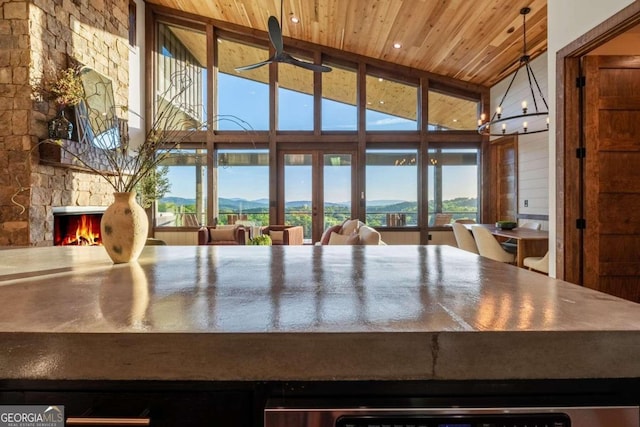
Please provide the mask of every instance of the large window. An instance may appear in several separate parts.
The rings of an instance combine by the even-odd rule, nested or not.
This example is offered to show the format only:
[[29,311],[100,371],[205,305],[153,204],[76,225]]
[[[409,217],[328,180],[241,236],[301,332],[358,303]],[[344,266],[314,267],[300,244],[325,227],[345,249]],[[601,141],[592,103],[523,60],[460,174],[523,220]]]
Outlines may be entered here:
[[414,149],[390,149],[388,150],[367,150],[366,177],[366,214],[367,224],[376,227],[395,227],[418,226],[417,210],[418,190],[418,151]]
[[428,179],[429,183],[428,199],[429,209],[429,225],[434,224],[435,213],[451,214],[451,221],[458,219],[472,219],[479,222],[478,179],[479,149],[429,149]]
[[[278,130],[289,130],[308,131],[313,130],[314,122],[313,72],[300,67],[284,63],[279,63],[278,68]],[[307,62],[312,62],[307,58],[301,57],[297,55],[296,57]]]
[[332,65],[332,72],[322,74],[322,131],[356,131],[358,122],[357,117],[357,75],[355,71]]
[[[349,217],[364,215],[371,226],[403,229],[431,224],[435,213],[479,220],[479,149],[482,139],[476,130],[480,100],[487,95],[485,88],[460,83],[398,65],[333,51],[329,56],[311,44],[293,43],[283,48],[304,61],[330,63],[331,73],[317,73],[281,62],[236,72],[237,68],[266,61],[273,52],[269,40],[250,31],[244,35],[211,21],[178,23],[178,17],[162,18],[163,11],[152,6],[157,43],[147,48],[155,61],[151,112],[163,107],[179,119],[180,126],[169,126],[170,131],[185,130],[178,135],[186,149],[171,153],[166,162],[171,189],[157,204],[156,227],[196,227],[216,217],[220,225],[239,220],[265,225],[275,221],[305,225],[305,238],[318,240],[318,231]],[[177,75],[190,85],[173,101],[179,87],[173,88]],[[426,140],[429,154],[419,150]],[[425,124],[419,112],[428,111]],[[215,171],[214,184],[206,180]],[[208,205],[215,212],[206,212]]]
[[268,150],[219,150],[217,155],[218,173],[218,220],[220,224],[229,224],[239,220],[252,222],[256,226],[269,224],[269,171]]
[[200,129],[206,125],[207,71],[206,37],[204,33],[190,29],[160,23],[158,34],[158,52],[157,75],[155,83],[156,92],[155,105],[156,111],[163,111],[163,117],[155,120],[164,120],[163,127],[174,130],[179,129]]
[[367,96],[366,109],[366,130],[373,131],[417,130],[417,116],[418,94],[417,87],[402,83],[371,75],[366,75],[366,92]]
[[155,218],[157,227],[198,227],[206,222],[206,196],[207,192],[206,177],[206,159],[205,150],[181,150],[168,153],[161,166],[167,166],[168,170],[167,178],[170,183],[170,188],[166,195],[156,203],[156,213]]
[[218,74],[217,97],[217,112],[216,129],[223,130],[244,130],[239,124],[254,130],[269,130],[269,67],[265,66],[240,72],[234,70],[238,67],[260,62],[268,58],[269,54],[267,49],[257,47],[224,39],[218,39]]

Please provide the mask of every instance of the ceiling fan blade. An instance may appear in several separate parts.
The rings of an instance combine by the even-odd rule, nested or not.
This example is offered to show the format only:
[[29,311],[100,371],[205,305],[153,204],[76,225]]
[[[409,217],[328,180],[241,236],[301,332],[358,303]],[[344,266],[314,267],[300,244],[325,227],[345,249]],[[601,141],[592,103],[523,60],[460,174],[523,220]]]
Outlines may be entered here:
[[284,52],[282,32],[278,19],[274,16],[270,16],[268,19],[268,34],[275,51],[274,55],[272,57],[265,61],[250,65],[235,68],[236,71],[245,71],[257,68],[273,62],[280,62],[287,63],[307,69],[316,72],[328,72],[332,70],[331,68],[323,65],[319,65],[299,60]]
[[283,42],[282,31],[279,23],[276,17],[270,16],[268,19],[268,34],[272,44],[276,51],[276,56],[283,52]]
[[315,64],[300,60],[284,52],[283,52],[278,59],[278,62],[282,62],[297,66],[316,72],[329,72],[333,70],[330,67],[322,65]]
[[268,59],[268,60],[253,64],[239,67],[235,68],[235,71],[246,71],[260,67],[271,63],[274,61],[274,57],[272,57]]

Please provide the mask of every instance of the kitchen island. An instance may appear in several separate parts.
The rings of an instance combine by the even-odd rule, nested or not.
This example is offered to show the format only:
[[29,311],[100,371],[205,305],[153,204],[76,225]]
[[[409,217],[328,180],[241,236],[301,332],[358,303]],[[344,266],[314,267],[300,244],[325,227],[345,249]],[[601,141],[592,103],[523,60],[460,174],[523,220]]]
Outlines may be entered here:
[[[331,383],[390,382],[397,384],[439,384],[476,383],[512,385],[556,381],[602,380],[616,387],[635,387],[640,377],[640,305],[446,246],[368,246],[282,247],[146,246],[138,262],[113,265],[102,247],[19,248],[0,251],[0,383],[6,391],[78,380],[87,385],[112,382],[194,382],[212,384],[318,383],[330,388]],[[640,399],[637,390],[624,398]]]

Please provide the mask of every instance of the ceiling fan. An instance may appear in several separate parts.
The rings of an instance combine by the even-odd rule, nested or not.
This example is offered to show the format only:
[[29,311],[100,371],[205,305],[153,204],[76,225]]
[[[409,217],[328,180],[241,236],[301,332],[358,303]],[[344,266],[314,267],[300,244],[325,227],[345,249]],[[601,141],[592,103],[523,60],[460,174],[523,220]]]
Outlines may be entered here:
[[[275,53],[268,59],[264,61],[249,65],[235,68],[236,71],[245,71],[257,68],[274,62],[285,63],[297,66],[316,72],[329,72],[333,69],[327,66],[315,64],[297,59],[284,51],[283,43],[282,30],[278,19],[274,16],[270,16],[268,19],[268,35],[272,45],[275,49]],[[281,1],[280,15],[282,20],[282,11],[283,1]]]

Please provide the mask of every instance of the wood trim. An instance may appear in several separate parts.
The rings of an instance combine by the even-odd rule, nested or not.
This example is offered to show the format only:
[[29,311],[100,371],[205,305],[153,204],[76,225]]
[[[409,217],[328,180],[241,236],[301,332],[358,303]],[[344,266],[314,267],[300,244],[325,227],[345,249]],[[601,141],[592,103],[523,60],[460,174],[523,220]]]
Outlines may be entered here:
[[358,206],[353,215],[362,221],[366,222],[366,164],[366,151],[367,147],[366,130],[366,83],[367,66],[363,63],[359,63],[357,73],[357,91],[358,103],[357,110],[358,120],[357,143],[356,164],[362,166],[357,170],[356,190],[358,197]]
[[[582,233],[575,225],[575,220],[583,216],[581,177],[582,166],[580,160],[576,158],[576,150],[583,145],[582,128],[582,113],[578,114],[566,114],[556,123],[566,129],[564,144],[564,149],[557,151],[556,168],[561,167],[565,176],[557,178],[556,191],[565,194],[562,209],[558,208],[556,212],[556,236],[563,236],[563,239],[556,239],[556,275],[574,283],[582,283],[582,252],[583,238]],[[581,75],[580,58],[567,58],[563,64],[565,110],[570,111],[581,111],[582,90],[576,87],[576,79]]]
[[[270,196],[269,209],[269,219],[270,225],[275,224],[284,224],[284,209],[281,210],[277,202],[283,196],[284,190],[276,184],[283,181],[284,175],[284,171],[279,171],[279,165],[283,164],[280,159],[277,152],[277,113],[278,89],[277,83],[278,71],[276,62],[269,65],[269,74],[270,78],[269,85],[269,123],[270,129],[268,133],[269,137],[269,192]],[[272,46],[269,50],[270,56],[275,52]]]
[[[314,110],[314,136],[317,137],[321,134],[322,124],[322,73],[314,72],[313,74],[314,96],[313,100]],[[314,52],[314,64],[322,64],[322,56],[320,52]]]
[[579,104],[576,100],[574,80],[579,69],[579,58],[640,22],[640,2],[636,1],[559,50],[556,55],[556,192],[556,278],[580,284],[581,267],[576,254],[582,252],[582,243],[579,236],[570,228],[574,228],[567,217],[576,205],[576,193],[582,191],[575,189],[575,183],[580,181],[579,173],[572,161],[572,151],[580,145],[581,122],[575,118],[583,116]]
[[420,99],[418,103],[418,118],[420,137],[419,155],[418,164],[419,170],[418,185],[419,203],[417,209],[419,230],[420,234],[420,244],[428,244],[430,230],[428,225],[428,221],[421,221],[422,218],[428,218],[428,199],[429,177],[428,171],[429,159],[429,141],[427,131],[429,113],[428,102],[428,93],[430,89],[430,83],[429,79],[423,78],[420,83],[421,90],[419,93]]
[[[480,222],[485,224],[492,216],[492,202],[494,195],[491,190],[492,175],[492,171],[490,167],[491,163],[490,137],[486,135],[482,136],[476,133],[476,137],[480,140],[480,155],[479,180],[480,184],[479,199],[479,204],[478,208],[480,217]],[[478,117],[483,112],[487,112],[491,110],[491,104],[490,91],[487,90],[481,94],[481,105],[479,106]]]
[[480,148],[481,188],[481,205],[479,206],[480,212],[480,222],[485,223],[489,222],[491,218],[495,218],[495,210],[492,201],[494,200],[495,194],[492,188],[493,176],[494,174],[491,167],[492,163],[492,155],[491,153],[489,137],[483,136],[483,141]]
[[[219,210],[218,201],[218,193],[217,154],[216,146],[214,143],[214,134],[213,125],[207,127],[207,153],[212,153],[207,158],[207,181],[211,186],[211,191],[207,191],[207,225],[213,226]],[[215,42],[215,30],[208,25],[206,38],[207,40],[207,50],[214,53],[208,57],[207,69],[214,71],[207,74],[207,84],[211,87],[216,87],[217,83],[217,75],[218,53],[217,45]],[[217,103],[213,102],[212,96],[207,96],[207,119],[209,123],[213,124],[213,118],[217,113]]]

